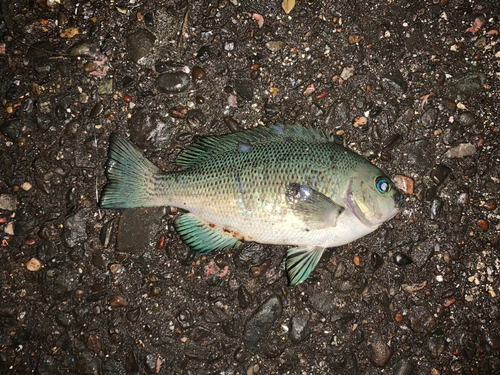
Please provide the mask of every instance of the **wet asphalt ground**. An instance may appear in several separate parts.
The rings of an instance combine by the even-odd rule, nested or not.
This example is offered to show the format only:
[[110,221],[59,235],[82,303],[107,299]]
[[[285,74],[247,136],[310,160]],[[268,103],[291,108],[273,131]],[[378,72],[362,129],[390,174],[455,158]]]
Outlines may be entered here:
[[[499,246],[500,122],[500,4],[496,1],[437,0],[407,2],[395,1],[263,1],[149,1],[3,0],[0,17],[0,335],[0,372],[7,374],[391,374],[500,374]],[[97,198],[105,182],[104,169],[109,134],[115,132],[127,135],[157,166],[174,171],[176,156],[199,136],[225,134],[257,125],[295,122],[333,132],[342,144],[366,157],[392,176],[405,193],[405,210],[372,234],[346,246],[328,250],[307,282],[291,288],[280,266],[286,247],[249,243],[237,251],[226,250],[204,256],[191,253],[175,233],[171,222],[181,213],[173,207],[111,211],[98,209]]]

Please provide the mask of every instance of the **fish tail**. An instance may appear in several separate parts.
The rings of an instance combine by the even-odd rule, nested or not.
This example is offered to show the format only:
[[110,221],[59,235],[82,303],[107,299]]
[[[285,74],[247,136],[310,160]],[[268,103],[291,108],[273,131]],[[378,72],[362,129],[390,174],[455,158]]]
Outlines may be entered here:
[[102,192],[99,204],[101,208],[108,209],[121,209],[139,207],[152,207],[165,205],[165,200],[161,198],[157,189],[161,170],[142,155],[141,151],[127,139],[117,134],[112,133],[110,137],[109,142],[108,159],[105,166],[105,170],[108,181]]

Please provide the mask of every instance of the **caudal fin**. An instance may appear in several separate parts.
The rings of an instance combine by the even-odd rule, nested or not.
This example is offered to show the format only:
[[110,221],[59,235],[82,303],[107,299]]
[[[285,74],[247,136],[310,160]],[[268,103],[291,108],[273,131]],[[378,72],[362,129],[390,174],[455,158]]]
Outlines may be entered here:
[[100,207],[107,209],[119,209],[139,207],[147,207],[160,206],[158,198],[158,191],[155,195],[155,182],[160,171],[158,167],[145,158],[137,147],[124,137],[113,133],[110,137],[109,142],[108,159],[105,166],[106,175],[108,179],[108,183],[104,188],[100,200]]

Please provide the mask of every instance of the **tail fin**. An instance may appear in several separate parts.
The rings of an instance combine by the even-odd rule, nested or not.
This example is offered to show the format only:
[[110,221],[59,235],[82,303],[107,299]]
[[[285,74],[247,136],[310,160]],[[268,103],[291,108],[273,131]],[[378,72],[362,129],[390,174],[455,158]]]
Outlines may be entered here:
[[155,181],[160,169],[144,157],[139,149],[127,139],[117,134],[112,133],[110,137],[109,142],[108,159],[105,166],[106,175],[109,180],[101,195],[100,204],[100,208],[111,209],[119,209],[139,207],[150,207],[162,205],[158,203],[158,191],[155,195]]

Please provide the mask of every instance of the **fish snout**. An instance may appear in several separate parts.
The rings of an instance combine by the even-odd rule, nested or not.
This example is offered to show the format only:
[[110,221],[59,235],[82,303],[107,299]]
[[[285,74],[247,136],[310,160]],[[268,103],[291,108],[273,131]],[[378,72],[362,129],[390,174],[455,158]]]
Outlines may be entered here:
[[404,206],[404,195],[401,191],[397,190],[394,195],[393,197],[395,204],[396,207],[401,210]]

